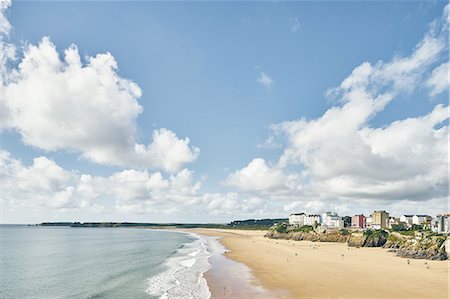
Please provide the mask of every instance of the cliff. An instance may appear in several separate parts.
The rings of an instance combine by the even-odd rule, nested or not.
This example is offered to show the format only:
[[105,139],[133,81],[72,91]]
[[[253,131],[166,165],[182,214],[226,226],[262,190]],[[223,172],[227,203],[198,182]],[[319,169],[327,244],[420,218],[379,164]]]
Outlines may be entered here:
[[349,237],[350,236],[342,235],[338,232],[321,233],[311,232],[292,231],[284,233],[279,232],[275,231],[270,231],[264,236],[273,239],[283,239],[299,241],[306,240],[304,241],[323,242],[335,242],[344,243],[348,241]]
[[330,231],[324,230],[321,231],[315,230],[311,227],[307,227],[292,229],[285,225],[279,225],[269,230],[265,237],[276,239],[283,239],[299,241],[303,240],[315,242],[333,242],[346,243],[352,247],[379,247],[388,248],[398,256],[417,259],[444,260],[448,258],[445,248],[445,244],[446,236],[439,235],[429,232],[409,232],[403,235],[397,232],[391,232],[384,230],[367,230],[363,232],[359,231],[350,232],[344,229],[339,231],[335,230]]
[[433,234],[424,234],[420,236],[403,236],[398,233],[390,233],[387,243],[382,247],[389,248],[399,256],[403,257],[419,259],[442,260],[449,259],[446,252],[445,243],[446,237]]

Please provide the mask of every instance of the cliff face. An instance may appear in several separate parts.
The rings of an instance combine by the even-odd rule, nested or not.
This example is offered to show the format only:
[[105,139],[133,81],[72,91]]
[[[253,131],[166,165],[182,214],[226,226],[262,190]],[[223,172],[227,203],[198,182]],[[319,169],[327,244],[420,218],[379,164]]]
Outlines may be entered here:
[[350,247],[363,247],[365,243],[366,237],[361,233],[357,234],[352,234],[347,242]]
[[375,231],[370,234],[366,234],[365,237],[364,243],[363,247],[382,247],[386,243],[388,238],[388,234],[386,231],[382,230],[378,230],[376,231]]
[[350,236],[348,235],[342,235],[338,232],[323,233],[309,232],[291,232],[281,233],[274,230],[268,232],[265,236],[266,237],[274,239],[283,239],[299,241],[303,240],[307,241],[320,242],[336,242],[343,243],[347,242]]
[[379,230],[362,232],[344,233],[341,231],[317,232],[313,231],[309,232],[294,231],[272,229],[264,236],[273,239],[283,239],[300,241],[303,240],[317,242],[333,242],[346,243],[352,247],[378,247],[389,248],[398,256],[417,259],[444,260],[448,258],[445,248],[446,236],[435,236],[434,234],[424,233],[418,236],[412,235],[402,235],[396,232],[388,232],[383,230]]
[[391,248],[398,256],[419,259],[442,260],[448,259],[445,246],[445,237],[441,236],[437,236],[429,235],[431,236],[411,237],[404,237],[397,233],[392,233],[389,237],[388,242],[384,246],[384,248]]

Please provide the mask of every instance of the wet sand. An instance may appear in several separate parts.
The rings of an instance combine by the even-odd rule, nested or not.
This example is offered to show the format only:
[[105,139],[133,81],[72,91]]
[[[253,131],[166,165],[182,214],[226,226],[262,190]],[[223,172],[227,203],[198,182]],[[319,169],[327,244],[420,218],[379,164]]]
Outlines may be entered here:
[[226,248],[221,245],[217,240],[217,237],[205,236],[208,246],[208,250],[212,254],[208,260],[212,267],[212,269],[205,273],[204,277],[208,280],[208,285],[212,294],[212,298],[233,298],[237,299],[260,298],[260,299],[273,298],[274,294],[268,290],[264,289],[256,280],[252,274],[251,269],[245,265],[228,258],[225,256],[228,254]]
[[[268,298],[298,298],[323,299],[327,298],[366,299],[382,298],[391,299],[440,299],[449,298],[449,261],[435,261],[407,259],[397,257],[383,248],[352,248],[340,243],[316,243],[305,241],[272,240],[263,237],[265,232],[257,231],[224,230],[210,229],[195,229],[190,231],[203,235],[220,237],[220,242],[231,252],[227,253],[226,257],[244,264],[250,268],[255,285],[260,283],[262,287],[270,292]],[[234,285],[234,293],[226,293],[222,287],[231,281],[240,279],[240,273],[235,273],[231,270],[220,270],[220,264],[216,264],[205,276],[214,298],[262,298],[255,296],[245,296],[245,286]]]

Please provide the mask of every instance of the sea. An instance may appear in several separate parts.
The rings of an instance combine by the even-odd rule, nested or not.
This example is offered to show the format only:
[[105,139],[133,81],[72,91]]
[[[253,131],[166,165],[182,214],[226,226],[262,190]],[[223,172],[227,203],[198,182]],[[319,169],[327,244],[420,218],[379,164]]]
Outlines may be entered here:
[[210,298],[211,294],[203,274],[211,268],[208,259],[210,255],[206,242],[202,237],[195,234],[165,230],[156,230],[132,228],[82,228],[15,225],[0,225],[0,298],[157,298],[186,298],[199,299]]

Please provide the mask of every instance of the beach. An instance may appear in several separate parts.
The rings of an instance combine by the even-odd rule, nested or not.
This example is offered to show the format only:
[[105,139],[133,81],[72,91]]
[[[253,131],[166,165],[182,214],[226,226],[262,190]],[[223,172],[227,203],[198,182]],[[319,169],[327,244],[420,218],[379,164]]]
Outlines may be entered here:
[[[437,299],[448,298],[449,278],[449,262],[400,258],[383,248],[353,248],[341,243],[277,240],[264,238],[265,231],[226,230],[212,229],[193,229],[189,231],[202,235],[218,237],[220,241],[227,250],[225,257],[245,265],[250,269],[253,280],[252,284],[264,288],[272,298],[344,298],[348,299],[379,298]],[[238,298],[232,292],[245,294],[246,290],[230,290],[229,281],[239,279],[239,272],[232,275],[220,275],[221,271],[214,267],[205,274],[213,298]],[[228,292],[223,291],[226,287]]]

